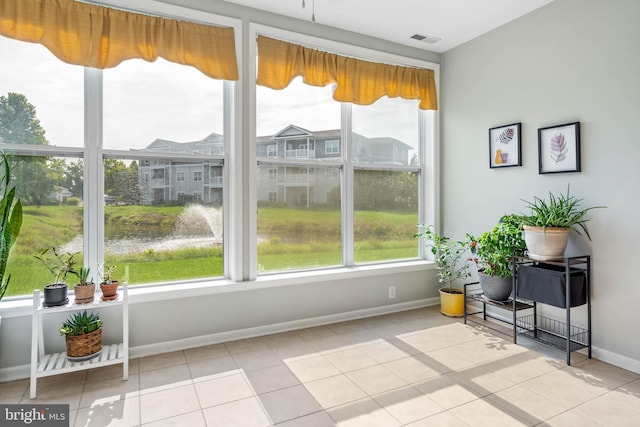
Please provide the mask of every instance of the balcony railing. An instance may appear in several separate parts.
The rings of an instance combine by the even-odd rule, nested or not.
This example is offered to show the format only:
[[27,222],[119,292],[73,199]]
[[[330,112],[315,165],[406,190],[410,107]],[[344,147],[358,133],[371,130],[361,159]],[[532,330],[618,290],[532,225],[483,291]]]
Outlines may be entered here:
[[311,158],[315,158],[315,150],[313,149],[296,149],[294,150],[286,150],[285,153],[285,157],[288,158],[302,158],[306,159]]

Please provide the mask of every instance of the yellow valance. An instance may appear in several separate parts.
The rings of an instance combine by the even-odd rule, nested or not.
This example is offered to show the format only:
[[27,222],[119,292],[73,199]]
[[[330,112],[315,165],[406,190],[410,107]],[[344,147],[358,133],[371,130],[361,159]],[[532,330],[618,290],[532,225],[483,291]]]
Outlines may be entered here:
[[324,86],[335,83],[337,87],[334,93],[334,99],[341,102],[349,102],[362,105],[370,105],[383,96],[420,100],[419,108],[426,110],[437,110],[437,99],[434,70],[389,65],[367,61],[320,51],[294,44],[262,36],[258,36],[258,69],[257,84],[278,90],[287,87],[295,77],[302,76],[304,83],[315,86]]
[[160,57],[176,63],[193,66],[212,78],[227,80],[238,80],[238,75],[233,28],[226,28],[180,21],[134,13],[68,0],[0,0],[0,35],[28,42],[40,43],[46,47],[57,57],[66,63],[102,69],[114,67],[125,60],[135,58],[153,61]]

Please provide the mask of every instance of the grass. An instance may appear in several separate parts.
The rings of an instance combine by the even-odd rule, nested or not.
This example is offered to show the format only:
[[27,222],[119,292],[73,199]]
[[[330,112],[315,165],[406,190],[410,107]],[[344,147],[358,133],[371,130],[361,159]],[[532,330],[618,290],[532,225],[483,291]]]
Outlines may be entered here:
[[[342,265],[341,220],[339,211],[286,208],[258,208],[258,234],[264,238],[258,245],[258,272],[291,270]],[[37,249],[67,242],[82,235],[82,208],[77,206],[29,206],[24,208],[24,220],[21,233],[10,257],[8,271],[11,275],[11,282],[6,296],[31,294],[34,289],[40,289],[54,279],[33,255]],[[127,270],[130,285],[223,276],[223,252],[221,247],[207,247],[162,251],[148,249],[143,252],[129,255],[108,255],[104,262],[118,266],[116,277],[123,281]],[[413,258],[417,256],[417,243],[413,236],[416,230],[417,218],[415,214],[358,211],[355,215],[355,261],[360,263]],[[106,206],[105,211],[105,229],[122,237],[140,234],[140,230],[150,234],[170,235],[183,208],[178,207],[126,206]],[[75,281],[75,276],[68,279],[71,290]],[[82,266],[82,253],[78,258],[78,266]]]

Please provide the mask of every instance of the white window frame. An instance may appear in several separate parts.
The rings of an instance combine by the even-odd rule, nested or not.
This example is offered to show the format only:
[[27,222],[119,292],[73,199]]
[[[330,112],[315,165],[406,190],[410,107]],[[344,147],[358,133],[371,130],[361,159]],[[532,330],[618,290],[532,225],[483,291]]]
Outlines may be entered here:
[[202,182],[203,180],[203,171],[201,170],[196,170],[198,171],[193,171],[192,178],[193,176],[193,182]]
[[185,182],[185,172],[183,171],[177,171],[176,174],[176,182]]
[[[338,140],[326,140],[325,143],[325,154],[339,154],[340,152],[340,141]],[[328,150],[330,146],[335,148],[335,149]]]
[[[383,63],[432,69],[435,73],[436,89],[439,93],[439,81],[440,69],[439,64],[320,38],[259,24],[249,23],[249,40],[256,40],[259,34],[303,45],[307,47],[339,54]],[[420,171],[419,190],[421,197],[419,209],[419,222],[439,225],[438,208],[439,204],[438,179],[438,127],[438,113],[434,111],[421,112],[419,123],[420,141],[420,166],[415,169]],[[330,165],[341,167],[343,172],[342,197],[342,212],[353,213],[353,184],[344,176],[353,176],[354,164],[350,159],[350,133],[343,127],[341,136],[342,148],[341,161]],[[249,187],[249,208],[248,217],[252,219],[249,224],[248,252],[249,280],[255,280],[257,276],[257,193],[255,185]],[[256,84],[254,78],[249,83],[249,123],[248,164],[257,166],[256,147]],[[353,254],[354,250],[353,233],[354,228],[353,215],[342,215],[343,262],[346,267],[354,266]],[[252,76],[256,75],[257,65],[257,43],[249,42],[248,74]],[[342,103],[343,124],[351,128],[351,115],[349,103]],[[391,165],[385,165],[377,168],[369,164],[361,166],[367,169],[394,170],[407,170],[406,166],[395,168]],[[249,183],[257,183],[256,166],[248,170]],[[422,245],[418,245],[421,258],[429,257]],[[316,166],[318,161],[304,162],[298,161],[298,165]]]

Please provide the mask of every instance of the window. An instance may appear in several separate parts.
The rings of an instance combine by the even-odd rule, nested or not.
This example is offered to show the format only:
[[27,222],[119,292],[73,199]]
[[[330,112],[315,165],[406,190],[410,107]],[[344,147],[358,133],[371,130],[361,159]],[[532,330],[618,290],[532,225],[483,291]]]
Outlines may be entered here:
[[339,140],[327,140],[325,143],[325,154],[339,154]]
[[185,180],[185,173],[183,171],[180,171],[176,172],[176,181],[179,182],[184,182]]
[[[285,88],[277,91],[261,86],[256,87],[256,103],[257,141],[258,234],[261,238],[257,245],[258,273],[347,265],[414,259],[419,256],[419,245],[413,237],[420,219],[420,188],[424,183],[421,151],[426,145],[428,125],[422,123],[434,117],[418,109],[419,101],[384,97],[369,105],[357,105],[333,100],[331,87],[306,86],[298,76]],[[284,157],[265,159],[261,157],[260,143],[269,139],[283,140]],[[264,166],[278,164],[278,182],[270,184]],[[278,203],[265,204],[270,194],[278,194]]]
[[194,171],[193,174],[193,181],[196,182],[200,182],[203,180],[203,176],[202,171]]
[[277,157],[277,145],[273,144],[274,145],[268,145],[267,148],[267,157]]

